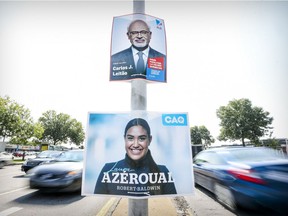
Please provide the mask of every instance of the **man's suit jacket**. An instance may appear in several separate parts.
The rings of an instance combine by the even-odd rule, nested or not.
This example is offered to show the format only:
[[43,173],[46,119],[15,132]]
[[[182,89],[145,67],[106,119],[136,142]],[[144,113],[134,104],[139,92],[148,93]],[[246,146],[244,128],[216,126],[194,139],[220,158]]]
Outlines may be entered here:
[[[139,73],[137,74],[133,56],[132,49],[130,46],[129,48],[119,52],[111,56],[110,81],[111,80],[128,80],[136,78],[139,78],[146,79],[146,74],[147,66],[144,72],[140,74]],[[162,57],[164,60],[164,71],[166,71],[166,56],[163,54],[155,50],[150,47],[148,58],[153,58]]]

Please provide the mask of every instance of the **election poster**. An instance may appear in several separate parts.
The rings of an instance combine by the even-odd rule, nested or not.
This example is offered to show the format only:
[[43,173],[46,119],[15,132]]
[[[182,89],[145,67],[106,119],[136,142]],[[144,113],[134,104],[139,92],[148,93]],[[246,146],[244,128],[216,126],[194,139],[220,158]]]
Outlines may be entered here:
[[187,113],[167,113],[140,111],[130,111],[132,112],[114,113],[96,113],[92,112],[88,114],[87,133],[86,140],[82,186],[82,195],[109,196],[114,196],[138,198],[146,198],[160,196],[181,196],[194,194],[194,182],[192,160],[192,152],[190,138],[190,131]]
[[166,38],[164,20],[145,14],[136,13],[136,14],[114,17],[113,20],[111,42],[111,50],[110,73],[110,81],[141,79],[158,82],[166,82],[166,67],[167,63],[166,58]]

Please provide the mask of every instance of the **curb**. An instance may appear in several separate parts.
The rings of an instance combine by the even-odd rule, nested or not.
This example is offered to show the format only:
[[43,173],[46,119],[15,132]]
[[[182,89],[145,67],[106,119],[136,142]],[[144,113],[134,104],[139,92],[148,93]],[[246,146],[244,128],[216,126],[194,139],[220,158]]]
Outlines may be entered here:
[[112,215],[114,211],[117,207],[119,202],[120,202],[121,198],[120,199],[112,198],[101,208],[100,212],[98,212],[96,216],[112,216]]

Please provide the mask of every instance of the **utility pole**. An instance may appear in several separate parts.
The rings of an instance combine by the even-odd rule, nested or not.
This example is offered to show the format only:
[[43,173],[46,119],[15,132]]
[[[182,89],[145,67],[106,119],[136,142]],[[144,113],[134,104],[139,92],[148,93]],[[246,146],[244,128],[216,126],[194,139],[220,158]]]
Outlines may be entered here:
[[[140,80],[136,79],[131,81],[131,110],[146,110],[147,106],[147,102],[146,91],[147,93],[146,84],[146,80]],[[140,13],[144,14],[145,12],[145,0],[133,0],[133,12],[136,13]]]
[[[146,110],[147,106],[147,95],[146,80],[132,80],[131,83],[131,111],[140,110]],[[128,201],[128,215],[131,216],[148,216],[148,199],[135,199],[129,198]],[[133,0],[133,12],[136,13],[145,13],[145,0]]]

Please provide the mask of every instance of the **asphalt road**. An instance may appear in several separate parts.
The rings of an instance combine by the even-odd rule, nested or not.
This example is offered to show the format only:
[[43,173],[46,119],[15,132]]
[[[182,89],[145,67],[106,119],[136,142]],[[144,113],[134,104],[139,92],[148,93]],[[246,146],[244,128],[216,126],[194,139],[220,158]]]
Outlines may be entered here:
[[236,215],[227,209],[217,202],[211,197],[202,191],[198,189],[195,190],[195,195],[193,196],[186,196],[185,199],[189,205],[192,212],[193,216],[232,216]]
[[[96,216],[101,212],[102,212],[108,202],[111,202],[110,198],[90,196],[86,197],[80,195],[80,193],[64,194],[43,194],[34,189],[30,189],[28,178],[25,177],[25,173],[21,171],[21,165],[15,165],[13,166],[6,166],[2,169],[0,169],[0,216],[31,216],[35,215],[40,216],[56,216],[60,215],[79,216]],[[208,216],[212,215],[231,216],[235,215],[218,203],[212,198],[200,190],[196,189],[194,196],[180,197],[175,197],[174,200],[178,212],[185,212],[188,209],[195,216]],[[186,215],[182,213],[181,216]]]
[[24,175],[25,173],[20,170],[22,166],[18,165],[6,166],[2,169],[0,169],[0,216],[31,216],[35,215],[40,216],[56,216],[60,215],[79,216],[96,216],[96,213],[100,211],[110,198],[88,197],[84,197],[79,194],[81,193],[63,194],[43,194],[35,190],[29,188],[28,183],[28,179]]

